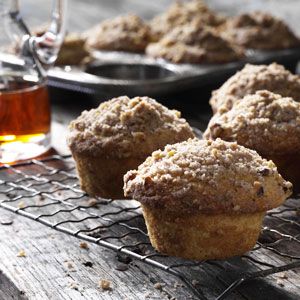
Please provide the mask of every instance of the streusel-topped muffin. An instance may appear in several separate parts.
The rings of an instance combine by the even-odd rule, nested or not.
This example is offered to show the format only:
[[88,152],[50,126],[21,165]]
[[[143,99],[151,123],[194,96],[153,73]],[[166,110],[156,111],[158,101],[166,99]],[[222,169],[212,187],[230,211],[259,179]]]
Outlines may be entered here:
[[219,36],[216,31],[204,25],[200,22],[195,21],[186,25],[177,27],[164,36],[158,43],[149,44],[146,49],[146,53],[151,56],[158,58],[163,58],[171,61],[175,63],[222,63],[242,59],[244,54],[242,49],[231,44]]
[[244,47],[248,48],[269,50],[272,49],[282,49],[300,46],[299,40],[287,25],[281,20],[267,13],[256,11],[258,12],[253,12],[244,14],[228,19],[222,30],[223,36],[232,42]]
[[300,101],[300,79],[299,75],[295,75],[280,65],[275,63],[268,65],[254,65],[248,64],[240,71],[227,80],[219,89],[213,92],[210,101],[213,111],[221,113],[230,110],[233,104],[247,95],[252,94],[259,90],[268,90],[286,97],[291,97],[296,101]]
[[84,111],[76,120],[72,121],[69,127],[68,143],[76,162],[82,189],[91,195],[101,196],[107,198],[118,198],[123,197],[123,176],[129,169],[134,169],[141,163],[155,150],[163,148],[166,144],[170,144],[185,140],[194,136],[192,129],[184,119],[180,117],[180,112],[168,109],[151,98],[145,97],[136,97],[131,99],[125,96],[122,96],[103,103],[98,108],[88,111]]
[[163,151],[156,151],[136,170],[129,171],[124,177],[124,187],[125,195],[141,202],[151,242],[158,251],[172,255],[195,259],[218,259],[241,254],[251,249],[256,242],[265,211],[280,205],[291,193],[292,185],[280,176],[274,163],[261,158],[256,152],[234,143],[225,142],[219,138],[215,141],[192,139],[173,145],[167,145]]
[[300,166],[300,103],[295,101],[291,98],[285,98],[280,95],[272,93],[268,91],[259,91],[252,95],[246,96],[232,107],[231,111],[221,114],[217,114],[212,118],[204,135],[205,138],[210,139],[221,138],[228,141],[235,141],[239,144],[255,150],[261,155],[266,158],[271,159],[275,162],[281,174],[287,179],[291,181],[296,189],[300,187],[300,174],[299,170]]
[[167,11],[162,14],[155,17],[151,20],[150,25],[152,33],[156,38],[157,41],[173,29],[178,26],[186,25],[191,22],[196,20],[204,25],[215,26],[219,25],[224,22],[225,19],[219,15],[209,9],[205,3],[201,0],[192,0],[190,1],[177,1],[170,6]]
[[57,65],[78,65],[87,63],[91,61],[91,56],[86,46],[86,40],[82,35],[75,33],[70,33],[65,36],[65,37],[57,58],[56,62],[54,63]]
[[129,15],[119,16],[113,19],[108,20],[104,21],[98,25],[86,32],[85,35],[87,38],[87,43],[88,47],[101,50],[113,50],[118,51],[139,52],[143,52],[147,45],[152,39],[149,26],[139,17],[130,13]]

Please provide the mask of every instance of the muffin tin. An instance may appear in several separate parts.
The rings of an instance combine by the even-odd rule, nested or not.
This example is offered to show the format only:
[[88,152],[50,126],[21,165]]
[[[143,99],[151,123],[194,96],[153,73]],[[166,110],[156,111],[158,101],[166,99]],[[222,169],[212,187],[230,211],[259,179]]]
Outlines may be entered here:
[[200,88],[213,83],[219,83],[224,81],[247,63],[259,64],[277,62],[282,64],[289,69],[295,69],[297,63],[300,57],[300,48],[273,51],[267,51],[247,50],[247,54],[245,60],[222,64],[176,64],[170,63],[162,59],[154,59],[141,54],[136,54],[121,52],[109,52],[95,51],[91,54],[94,58],[93,62],[85,66],[79,67],[68,66],[62,67],[56,67],[49,70],[49,82],[50,86],[86,93],[98,96],[110,97],[125,94],[129,96],[142,95],[155,96],[168,94],[193,88]]

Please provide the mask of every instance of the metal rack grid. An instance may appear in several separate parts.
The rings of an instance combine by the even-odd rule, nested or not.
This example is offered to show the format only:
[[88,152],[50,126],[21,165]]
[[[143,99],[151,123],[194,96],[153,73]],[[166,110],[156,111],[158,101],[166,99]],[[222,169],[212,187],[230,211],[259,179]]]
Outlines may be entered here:
[[259,240],[253,250],[243,256],[224,261],[193,261],[170,257],[158,253],[151,247],[140,208],[138,203],[132,200],[116,200],[92,199],[80,189],[75,171],[74,162],[70,156],[63,156],[55,155],[42,160],[33,160],[13,165],[4,165],[0,167],[0,206],[13,212],[39,222],[54,229],[102,246],[170,273],[183,281],[199,299],[207,299],[204,291],[192,282],[195,276],[212,269],[220,269],[220,275],[217,279],[223,282],[225,287],[223,291],[219,291],[215,296],[216,299],[225,299],[230,293],[237,292],[243,283],[259,277],[264,277],[280,272],[300,268],[300,225],[299,221],[300,209],[299,199],[289,199],[283,206],[267,213]]

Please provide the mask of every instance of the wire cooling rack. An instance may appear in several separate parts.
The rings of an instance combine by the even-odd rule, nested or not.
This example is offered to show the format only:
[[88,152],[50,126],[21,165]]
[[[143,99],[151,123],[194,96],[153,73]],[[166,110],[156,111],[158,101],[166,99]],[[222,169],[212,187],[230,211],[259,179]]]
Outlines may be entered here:
[[[281,207],[271,211],[267,214],[262,228],[261,235],[254,249],[241,257],[237,257],[224,261],[193,261],[170,257],[158,253],[151,247],[139,204],[132,200],[106,200],[98,198],[91,199],[80,189],[76,175],[73,159],[69,156],[61,156],[55,155],[42,160],[33,160],[13,165],[4,165],[0,167],[0,206],[6,209],[46,225],[54,229],[90,242],[94,243],[123,254],[169,273],[182,280],[187,287],[200,299],[208,299],[208,295],[216,299],[224,299],[232,293],[240,294],[252,292],[246,288],[251,280],[269,276],[271,281],[275,281],[273,274],[290,270],[295,270],[300,267],[300,199],[290,199]],[[299,273],[295,272],[288,280],[293,285],[297,287],[300,277]],[[224,289],[216,289],[215,281],[223,283]],[[300,288],[297,289],[296,296],[300,296]]]

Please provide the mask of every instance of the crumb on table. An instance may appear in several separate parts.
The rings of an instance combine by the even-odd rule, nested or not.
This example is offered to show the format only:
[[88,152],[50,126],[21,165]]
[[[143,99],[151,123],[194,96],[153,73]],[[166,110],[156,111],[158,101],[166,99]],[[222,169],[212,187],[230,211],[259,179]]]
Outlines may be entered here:
[[89,247],[87,243],[85,242],[80,242],[80,246],[79,244],[80,248],[85,249],[89,249]]
[[101,290],[111,290],[111,283],[110,281],[105,279],[101,279],[99,282],[99,286],[103,289]]
[[18,252],[17,257],[26,257],[26,252],[22,249]]

